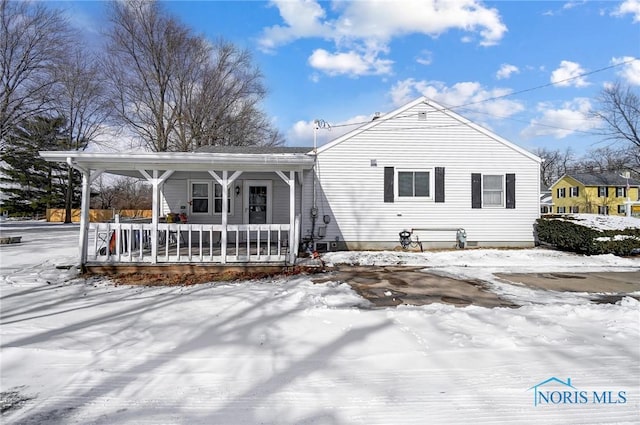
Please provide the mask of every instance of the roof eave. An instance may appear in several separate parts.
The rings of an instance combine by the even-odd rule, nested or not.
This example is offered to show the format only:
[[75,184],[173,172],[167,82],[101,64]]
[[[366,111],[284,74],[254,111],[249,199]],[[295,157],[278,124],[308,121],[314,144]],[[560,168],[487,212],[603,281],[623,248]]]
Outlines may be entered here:
[[72,151],[43,151],[39,154],[46,160],[54,162],[65,162],[69,160],[81,167],[92,169],[117,170],[165,169],[180,170],[244,170],[249,171],[272,170],[297,170],[313,168],[314,157],[304,154],[260,154],[178,153],[91,153]]

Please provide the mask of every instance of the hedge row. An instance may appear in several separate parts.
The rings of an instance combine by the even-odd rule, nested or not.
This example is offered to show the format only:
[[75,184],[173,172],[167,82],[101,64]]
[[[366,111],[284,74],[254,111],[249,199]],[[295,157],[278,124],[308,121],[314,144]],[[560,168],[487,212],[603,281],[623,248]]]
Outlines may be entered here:
[[[640,229],[634,228],[629,228],[622,230],[599,230],[590,228],[568,220],[567,216],[546,216],[537,220],[536,225],[538,240],[552,245],[559,249],[589,255],[605,254],[628,255],[640,253]],[[618,235],[628,236],[626,238],[616,237]],[[597,240],[603,238],[607,240]]]

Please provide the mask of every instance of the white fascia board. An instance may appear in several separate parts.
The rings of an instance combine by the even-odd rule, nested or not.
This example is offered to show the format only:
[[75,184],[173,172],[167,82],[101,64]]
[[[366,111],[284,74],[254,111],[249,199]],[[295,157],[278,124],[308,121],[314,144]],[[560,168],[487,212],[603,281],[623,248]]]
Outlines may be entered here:
[[66,162],[68,157],[77,164],[91,169],[124,170],[153,169],[194,170],[226,169],[231,170],[296,170],[313,168],[314,158],[305,154],[253,154],[189,153],[178,152],[174,153],[92,153],[73,151],[43,151],[39,154],[48,161],[59,162]]

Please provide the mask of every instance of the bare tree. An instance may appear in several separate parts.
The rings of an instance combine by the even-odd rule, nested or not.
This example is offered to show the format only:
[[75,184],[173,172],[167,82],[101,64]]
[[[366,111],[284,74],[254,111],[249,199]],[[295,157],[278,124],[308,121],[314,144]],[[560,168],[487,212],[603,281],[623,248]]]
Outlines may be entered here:
[[180,69],[183,50],[189,38],[189,31],[163,11],[158,3],[140,0],[131,0],[124,2],[110,2],[110,18],[112,26],[108,35],[106,68],[113,92],[117,114],[120,120],[144,141],[152,151],[166,151],[170,149],[170,137],[175,125],[177,111],[176,100],[171,93],[171,82]]
[[609,140],[630,143],[640,149],[640,97],[629,87],[618,82],[604,88],[599,98],[599,108],[594,113],[596,117],[602,120],[605,124],[604,134]]
[[111,3],[111,29],[108,35],[108,57],[106,66],[120,120],[136,133],[152,151],[193,150],[204,145],[229,145],[282,144],[282,138],[272,126],[259,105],[266,93],[261,74],[253,64],[249,53],[223,41],[212,44],[203,38],[193,35],[190,29],[166,13],[157,1],[131,0]]
[[186,121],[192,135],[191,149],[195,150],[201,146],[212,145],[279,145],[283,143],[283,138],[271,124],[259,105],[266,95],[266,89],[261,81],[263,77],[259,69],[253,66],[249,51],[239,49],[232,43],[219,39],[213,47],[211,59],[199,76],[196,92],[190,96],[190,100],[187,104]]
[[22,121],[40,115],[50,110],[51,90],[55,81],[51,74],[57,62],[67,48],[69,37],[67,22],[59,11],[49,9],[42,3],[33,3],[22,1],[0,0],[0,83],[3,87],[0,91],[0,147],[3,145],[8,131]]
[[605,147],[594,149],[587,152],[584,157],[575,163],[574,168],[578,169],[583,172],[601,173],[608,172],[619,172],[628,169],[631,163],[632,150],[627,147],[621,148],[615,148],[611,146],[605,146]]
[[558,149],[554,150],[545,148],[539,148],[533,152],[544,161],[541,164],[541,181],[545,186],[549,187],[564,174],[566,174],[569,169],[573,167],[574,161],[574,156],[571,148],[566,148],[564,152]]
[[[81,48],[77,46],[62,57],[59,65],[55,68],[54,77],[56,81],[53,91],[55,98],[52,103],[58,114],[66,119],[66,138],[63,148],[67,150],[83,150],[92,142],[105,131],[105,124],[110,115],[110,109],[105,95],[103,75],[97,61]],[[70,224],[73,196],[75,188],[76,172],[69,166],[65,204],[65,222]]]
[[104,178],[101,175],[94,184],[93,188],[96,194],[92,199],[92,207],[96,208],[105,209],[113,208],[118,210],[125,209],[150,209],[152,201],[151,187],[144,181],[137,178],[121,176],[111,179]]

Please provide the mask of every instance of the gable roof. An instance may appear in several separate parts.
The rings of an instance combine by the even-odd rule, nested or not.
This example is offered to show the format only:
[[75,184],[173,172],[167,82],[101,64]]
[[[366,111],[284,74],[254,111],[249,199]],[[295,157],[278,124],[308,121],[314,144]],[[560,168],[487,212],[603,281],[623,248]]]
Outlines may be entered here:
[[[627,179],[617,173],[611,172],[606,173],[566,173],[552,185],[554,186],[565,177],[569,177],[585,186],[627,186]],[[630,178],[628,182],[630,186],[640,186],[640,182],[634,179]]]
[[409,110],[422,103],[426,104],[433,108],[438,112],[442,113],[454,119],[517,152],[539,163],[543,161],[539,157],[512,143],[483,127],[474,123],[449,109],[442,106],[432,100],[422,96],[389,113],[386,114],[363,125],[352,131],[341,136],[318,148],[316,152],[321,153],[359,134],[397,117]]

